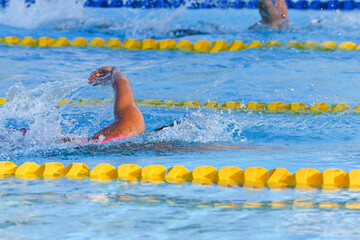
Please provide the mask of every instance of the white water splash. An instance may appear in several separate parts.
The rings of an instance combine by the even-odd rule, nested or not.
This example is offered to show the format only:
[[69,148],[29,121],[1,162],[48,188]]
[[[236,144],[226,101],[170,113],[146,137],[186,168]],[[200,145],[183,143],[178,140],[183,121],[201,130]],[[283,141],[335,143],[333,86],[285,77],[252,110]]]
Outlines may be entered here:
[[[61,82],[46,82],[33,89],[29,89],[19,83],[14,85],[9,88],[6,98],[8,100],[4,106],[0,108],[0,140],[2,144],[0,146],[1,157],[5,159],[9,156],[19,153],[29,153],[39,151],[46,149],[67,147],[58,141],[64,136],[62,126],[71,124],[63,119],[61,115],[60,109],[54,107],[60,99],[77,90],[84,85],[84,81],[74,81],[74,79],[69,79]],[[27,132],[24,137],[19,128],[26,128]]]
[[212,113],[193,112],[181,118],[179,123],[175,123],[173,127],[165,128],[158,132],[151,135],[154,141],[165,142],[171,141],[194,142],[200,143],[219,142],[231,142],[235,138],[241,138],[240,142],[246,141],[246,138],[242,138],[241,134],[243,127],[243,123],[236,121],[236,118],[224,118],[224,114]]
[[28,7],[24,0],[11,0],[8,7],[5,8],[0,14],[0,24],[7,25],[20,28],[33,29],[38,27],[43,24],[48,24],[52,22],[66,21],[71,20],[81,20],[84,16],[83,5],[83,1],[75,0],[38,0],[33,4]]

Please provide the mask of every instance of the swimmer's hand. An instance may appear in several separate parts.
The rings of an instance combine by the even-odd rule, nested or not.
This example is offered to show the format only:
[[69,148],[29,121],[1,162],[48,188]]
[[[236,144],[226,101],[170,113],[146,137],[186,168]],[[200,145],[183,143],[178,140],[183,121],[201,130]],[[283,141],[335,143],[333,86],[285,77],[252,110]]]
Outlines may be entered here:
[[91,75],[88,80],[89,80],[89,84],[92,84],[93,86],[110,84],[112,81],[112,73],[115,68],[116,67],[112,67],[107,66],[103,67],[102,67],[95,71],[91,73]]

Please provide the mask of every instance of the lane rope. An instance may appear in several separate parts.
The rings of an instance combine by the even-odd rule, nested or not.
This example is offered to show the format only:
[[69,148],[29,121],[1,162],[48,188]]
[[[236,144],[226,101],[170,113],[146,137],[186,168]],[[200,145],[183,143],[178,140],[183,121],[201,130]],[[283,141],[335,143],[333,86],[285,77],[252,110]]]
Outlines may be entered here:
[[360,50],[360,44],[356,44],[353,42],[343,42],[339,44],[332,41],[323,42],[319,44],[313,41],[297,42],[299,41],[290,41],[287,43],[281,43],[277,41],[270,41],[265,43],[255,40],[247,44],[242,41],[235,40],[229,44],[223,40],[219,40],[212,42],[205,40],[196,41],[194,44],[188,40],[182,40],[178,42],[171,39],[166,39],[158,41],[154,39],[146,39],[139,41],[135,39],[128,39],[123,42],[116,38],[105,40],[101,38],[95,38],[88,42],[88,40],[84,38],[77,38],[71,42],[67,38],[63,37],[54,40],[50,37],[41,37],[36,40],[31,37],[25,37],[21,39],[14,36],[7,36],[0,39],[1,44],[7,46],[40,47],[88,47],[101,47],[115,49],[142,50],[177,50],[204,53],[215,53],[223,51],[237,51],[249,49],[269,49],[278,48],[291,49],[291,48],[307,50],[332,51],[339,50]]
[[[208,0],[196,1],[174,0],[113,0],[109,2],[108,0],[87,0],[84,5],[86,7],[118,8],[122,7],[129,8],[142,8],[146,9],[155,8],[173,8],[186,7],[190,9],[205,9],[218,8],[225,9],[229,8],[238,9],[246,8],[253,9],[257,9],[258,7],[256,0],[245,1],[241,0]],[[350,0],[340,1],[335,0],[323,1],[316,0],[310,1],[302,0],[294,1],[290,0],[286,0],[286,3],[289,9],[293,9],[304,10],[308,9],[317,10],[352,10],[360,8],[360,3],[355,1]]]
[[269,171],[262,167],[250,167],[245,170],[235,166],[231,166],[223,167],[219,170],[211,166],[199,166],[195,168],[191,172],[182,165],[176,165],[168,169],[161,165],[148,165],[143,168],[135,164],[123,164],[116,168],[108,163],[100,163],[91,170],[83,163],[73,163],[65,167],[62,163],[54,162],[50,162],[39,165],[34,162],[26,162],[19,166],[9,161],[0,161],[0,177],[9,177],[14,176],[18,178],[60,178],[64,177],[71,178],[86,178],[103,180],[106,179],[121,179],[129,181],[167,182],[170,183],[182,183],[191,182],[195,184],[216,184],[220,186],[228,186],[235,187],[239,186],[263,188],[282,188],[293,187],[301,189],[308,188],[341,188],[360,189],[360,169],[352,170],[347,173],[340,169],[327,169],[321,172],[313,168],[307,168],[299,169],[296,173],[292,174],[285,168],[276,168]]
[[[83,7],[116,8],[140,8],[144,9],[161,8],[174,8],[185,7],[189,9],[210,9],[214,8],[227,9],[231,8],[234,9],[244,9],[242,8],[254,9],[258,9],[257,0],[203,0],[199,1],[183,0],[86,0]],[[360,9],[360,2],[349,0],[340,1],[334,0],[325,1],[315,0],[297,0],[299,1],[286,0],[286,3],[289,9],[306,10],[306,9],[319,10],[349,10]],[[5,8],[9,6],[10,0],[0,0],[0,7]],[[24,0],[28,8],[37,1],[34,0]]]
[[[331,105],[322,102],[314,103],[308,106],[301,102],[288,103],[288,104],[281,102],[272,102],[266,105],[261,102],[249,102],[245,104],[239,101],[229,101],[224,103],[220,103],[213,101],[202,103],[198,101],[183,101],[183,102],[171,100],[157,100],[149,99],[145,100],[135,99],[137,106],[157,107],[168,108],[166,107],[183,108],[196,109],[219,110],[251,111],[272,112],[279,112],[320,113],[337,113],[341,112],[354,113],[360,113],[360,105],[352,108],[347,103],[339,103]],[[84,99],[76,100],[62,99],[55,107],[68,106],[95,107],[114,102],[110,99],[102,99],[96,100]],[[5,98],[0,97],[0,106],[5,105],[7,101]]]

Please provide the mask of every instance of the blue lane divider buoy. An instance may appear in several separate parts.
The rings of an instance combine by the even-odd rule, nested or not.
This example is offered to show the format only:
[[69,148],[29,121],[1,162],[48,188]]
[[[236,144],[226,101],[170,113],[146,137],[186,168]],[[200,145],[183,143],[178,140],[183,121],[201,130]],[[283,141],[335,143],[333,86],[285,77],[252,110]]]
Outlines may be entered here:
[[114,0],[110,2],[109,7],[123,7],[123,0]]
[[253,9],[258,8],[257,1],[258,0],[250,0],[247,4],[247,8]]
[[[258,8],[257,4],[257,0],[188,0],[187,5],[185,0],[87,0],[83,3],[85,7],[93,7],[108,8],[106,7],[117,8],[123,7],[132,8],[143,8],[147,9],[156,8],[178,8],[182,6],[192,9],[199,9],[220,8],[224,9],[229,8],[240,9],[245,8],[254,9]],[[356,9],[360,9],[360,3],[353,0],[342,0],[344,1],[332,0],[325,1],[317,0],[285,0],[289,9],[294,9],[303,10],[307,9],[316,10],[343,10],[347,11]],[[6,8],[11,0],[0,0],[0,8]],[[37,0],[24,0],[27,7],[31,7],[31,5],[35,4]]]

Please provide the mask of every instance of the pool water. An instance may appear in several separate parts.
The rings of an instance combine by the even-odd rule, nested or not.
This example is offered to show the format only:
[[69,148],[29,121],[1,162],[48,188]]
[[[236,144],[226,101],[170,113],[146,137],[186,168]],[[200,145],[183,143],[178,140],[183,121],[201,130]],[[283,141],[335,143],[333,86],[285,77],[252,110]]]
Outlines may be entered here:
[[[337,103],[345,102],[354,107],[360,104],[358,73],[359,53],[355,51],[323,51],[280,48],[257,49],[211,54],[200,54],[178,51],[131,51],[88,47],[36,48],[10,47],[0,45],[0,96],[9,100],[0,110],[0,159],[11,161],[18,165],[31,160],[39,164],[56,161],[67,165],[74,162],[82,162],[91,168],[100,163],[109,163],[116,167],[125,163],[135,163],[142,167],[152,164],[161,164],[168,168],[174,165],[184,165],[189,171],[198,166],[210,165],[219,169],[224,166],[237,166],[243,169],[253,166],[260,166],[270,170],[277,167],[286,167],[292,174],[301,168],[315,168],[321,171],[331,168],[339,168],[347,172],[360,167],[359,115],[350,112],[313,114],[270,113],[207,110],[203,109],[141,107],[146,123],[146,133],[135,138],[96,146],[81,146],[57,141],[65,134],[86,138],[113,121],[112,103],[96,107],[81,107],[67,104],[58,108],[54,107],[61,99],[107,99],[113,97],[112,88],[88,85],[87,78],[90,72],[102,66],[119,66],[131,81],[135,97],[141,99],[216,101],[222,103],[226,101],[299,102],[309,105],[315,102]],[[74,180],[64,178],[56,180],[4,178],[0,180],[0,232],[3,239],[115,239],[167,239],[179,236],[189,239],[338,239],[356,238],[360,232],[357,223],[360,211],[346,206],[359,202],[359,192],[343,189],[337,190],[315,189],[288,189],[281,191],[269,189],[230,188],[185,184],[151,183],[141,182]],[[43,0],[26,9],[18,0],[0,12],[1,36],[66,37],[71,40],[81,36],[90,40],[96,37],[125,39],[166,38],[197,40],[241,40],[247,43],[253,40],[287,42],[291,40],[325,42],[360,41],[358,33],[359,12],[288,11],[293,26],[283,31],[246,30],[260,18],[256,10],[196,10],[97,9],[85,8],[70,1],[47,1]],[[211,144],[276,147],[285,148],[289,150],[244,150],[184,151],[181,147]],[[174,38],[173,32],[177,29],[194,29],[204,34]],[[181,123],[154,134],[153,130],[177,120]],[[175,143],[175,149],[153,147],[165,142]],[[24,137],[17,129],[23,127],[31,129]],[[323,207],[326,202],[339,207]]]

